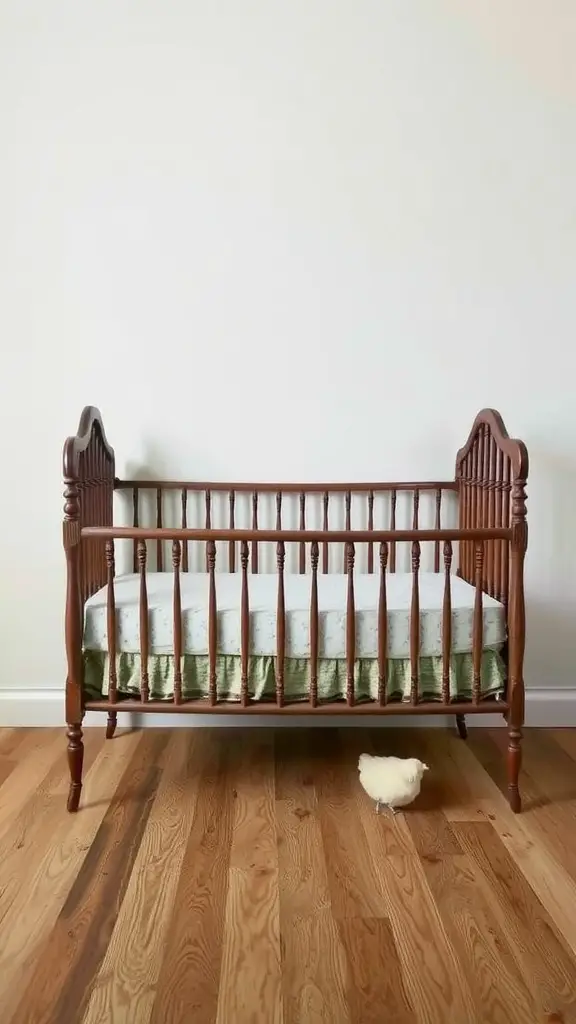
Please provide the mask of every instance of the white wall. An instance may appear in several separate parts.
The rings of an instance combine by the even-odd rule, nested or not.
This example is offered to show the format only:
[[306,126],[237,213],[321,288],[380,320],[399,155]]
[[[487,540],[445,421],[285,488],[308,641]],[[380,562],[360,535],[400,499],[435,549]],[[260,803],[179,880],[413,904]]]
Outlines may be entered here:
[[576,265],[576,11],[572,0],[544,4],[536,0],[362,0],[140,1],[4,0],[0,10],[0,258],[2,498],[0,504],[1,688],[59,687],[65,674],[62,635],[64,563],[61,547],[61,448],[85,403],[99,404],[123,474],[127,464],[149,460],[168,475],[317,479],[451,476],[455,452],[481,405],[499,407],[511,431],[526,440],[530,451],[527,681],[530,686],[573,686],[573,638],[576,619],[576,395],[575,389]]

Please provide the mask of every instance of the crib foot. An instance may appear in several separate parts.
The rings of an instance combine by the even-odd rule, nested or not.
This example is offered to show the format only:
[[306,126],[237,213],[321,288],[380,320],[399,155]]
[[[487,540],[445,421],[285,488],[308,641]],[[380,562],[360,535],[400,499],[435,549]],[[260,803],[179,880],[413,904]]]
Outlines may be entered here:
[[106,735],[106,739],[112,739],[114,735],[117,723],[117,711],[110,711],[107,718]]
[[69,723],[67,729],[68,746],[67,752],[70,775],[70,784],[67,805],[68,812],[76,812],[78,809],[82,785],[82,775],[84,748],[82,740],[82,726],[78,723]]
[[467,732],[467,728],[464,714],[456,714],[456,725],[458,733],[461,739],[466,740],[468,736]]
[[517,814],[521,812],[521,798],[519,790],[519,778],[522,757],[521,748],[522,731],[520,727],[510,726],[508,730],[508,749],[507,764],[508,786],[508,794],[509,804],[513,812]]

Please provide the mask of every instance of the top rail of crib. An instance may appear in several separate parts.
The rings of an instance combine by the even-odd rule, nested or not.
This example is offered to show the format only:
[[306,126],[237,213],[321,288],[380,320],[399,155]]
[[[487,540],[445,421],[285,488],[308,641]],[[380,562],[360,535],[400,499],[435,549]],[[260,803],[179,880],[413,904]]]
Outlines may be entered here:
[[447,481],[401,482],[342,482],[320,483],[315,482],[293,483],[266,482],[262,483],[246,482],[168,481],[157,479],[122,480],[117,478],[114,485],[116,490],[143,490],[147,489],[176,490],[199,492],[211,492],[291,494],[361,493],[403,491],[458,491],[458,482],[454,480]]
[[513,532],[511,528],[438,529],[410,530],[316,530],[222,529],[110,526],[88,526],[81,529],[82,538],[176,541],[238,541],[320,543],[354,543],[456,541],[466,541],[511,540]]

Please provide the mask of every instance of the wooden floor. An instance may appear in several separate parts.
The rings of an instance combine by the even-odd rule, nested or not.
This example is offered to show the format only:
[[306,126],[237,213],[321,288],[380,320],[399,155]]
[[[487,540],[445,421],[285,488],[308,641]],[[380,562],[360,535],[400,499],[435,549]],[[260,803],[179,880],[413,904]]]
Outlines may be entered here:
[[[67,776],[64,734],[59,730],[0,730],[0,1024],[173,1024],[272,1024],[294,1022],[425,1024],[576,1022],[576,731],[528,731],[525,739],[524,814],[513,816],[502,793],[504,731],[473,730],[467,743],[440,729],[252,729],[122,731],[110,742],[98,728],[86,731],[85,786],[78,815],[66,813]],[[378,816],[358,783],[357,758],[363,750],[422,757],[431,765],[420,799],[403,814]]]

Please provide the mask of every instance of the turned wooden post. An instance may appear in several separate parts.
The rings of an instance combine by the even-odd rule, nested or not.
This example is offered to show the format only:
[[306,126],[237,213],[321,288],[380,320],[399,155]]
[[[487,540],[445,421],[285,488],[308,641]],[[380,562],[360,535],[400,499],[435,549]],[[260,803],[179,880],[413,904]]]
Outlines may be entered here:
[[[235,530],[235,493],[232,489],[229,494],[229,530]],[[229,540],[228,553],[229,573],[235,573],[235,557],[236,545],[234,540]]]
[[179,540],[174,540],[172,546],[172,560],[174,581],[173,590],[173,623],[174,645],[174,704],[179,705],[182,701],[182,619],[181,596],[180,566],[181,562],[181,548]]
[[149,682],[148,667],[149,645],[148,614],[148,604],[146,574],[147,548],[145,540],[139,540],[137,550],[140,579],[140,591],[139,614],[141,669],[141,700],[144,704],[149,698]]
[[474,704],[479,704],[481,691],[481,677],[483,638],[483,603],[482,596],[484,556],[483,541],[477,541],[475,547],[475,596],[473,618],[473,675],[472,698]]
[[284,581],[285,546],[284,541],[278,541],[277,548],[278,589],[277,604],[277,620],[276,624],[277,646],[276,671],[276,705],[281,708],[284,703],[284,675],[285,653],[285,604]]
[[[187,491],[184,487],[181,492],[181,504],[182,508],[181,517],[181,525],[182,529],[187,529]],[[188,572],[188,541],[184,539],[182,549],[182,571],[186,573]]]
[[410,617],[410,654],[411,676],[411,704],[416,705],[419,699],[419,665],[420,643],[420,620],[419,587],[420,545],[419,541],[412,541],[412,593]]
[[[371,533],[374,528],[374,519],[373,515],[374,505],[374,493],[372,489],[368,495],[368,529]],[[368,544],[368,573],[373,575],[374,569],[374,556],[373,545],[370,541]]]
[[353,542],[349,542],[345,545],[346,551],[348,582],[346,620],[346,654],[347,676],[347,702],[350,707],[355,706],[354,678],[355,672],[355,657],[356,635],[354,580],[354,570],[355,550]]
[[65,474],[63,540],[66,555],[67,571],[65,633],[68,674],[66,684],[67,755],[70,775],[70,781],[67,807],[70,812],[77,812],[81,791],[84,748],[82,738],[83,703],[82,688],[82,642],[83,612],[80,589],[80,515],[79,490],[76,477],[68,473],[65,460]]
[[217,605],[215,572],[216,562],[216,544],[214,540],[209,540],[207,546],[209,581],[209,697],[209,703],[213,706],[217,703],[217,632],[218,627],[217,616]]
[[387,603],[386,572],[388,557],[388,542],[380,542],[380,584],[378,612],[378,701],[380,706],[385,706],[387,699]]
[[[299,574],[305,574],[306,564],[306,547],[305,542],[301,541],[299,547]],[[304,491],[300,495],[300,524],[299,529],[304,532],[306,528],[305,521],[305,504],[306,496]]]
[[450,679],[451,657],[451,628],[452,620],[451,597],[451,582],[452,544],[448,539],[444,544],[443,554],[445,575],[442,620],[442,703],[448,705],[450,701]]
[[[394,488],[391,493],[390,520],[390,531],[396,531],[396,514],[397,492]],[[389,570],[392,574],[396,572],[396,541],[390,541],[390,561]]]
[[[329,528],[329,521],[328,517],[329,507],[329,493],[325,492],[323,496],[323,531],[327,532]],[[327,575],[329,566],[329,547],[327,541],[323,541],[322,563],[322,573]]]
[[241,562],[241,703],[244,708],[249,704],[249,690],[248,686],[249,668],[249,656],[250,634],[248,575],[249,548],[247,540],[242,540],[240,556]]
[[[109,687],[108,700],[111,705],[116,704],[117,700],[116,642],[116,620],[114,587],[115,565],[114,543],[113,539],[107,539],[105,545],[107,572],[107,641],[109,664]],[[106,738],[111,739],[114,734],[117,722],[117,711],[110,709],[108,713],[106,731]]]
[[318,583],[317,579],[319,555],[319,546],[317,541],[313,541],[311,547],[311,568],[312,572],[310,618],[310,703],[312,707],[316,707],[318,702],[318,636],[319,630],[318,597]]
[[512,483],[512,537],[510,559],[510,590],[508,608],[508,676],[507,699],[510,708],[507,716],[508,732],[508,790],[511,809],[517,814],[522,809],[518,783],[521,766],[521,745],[525,695],[524,690],[523,665],[525,640],[524,562],[527,545],[526,502],[526,479],[528,467],[527,453],[522,445],[520,471]]

